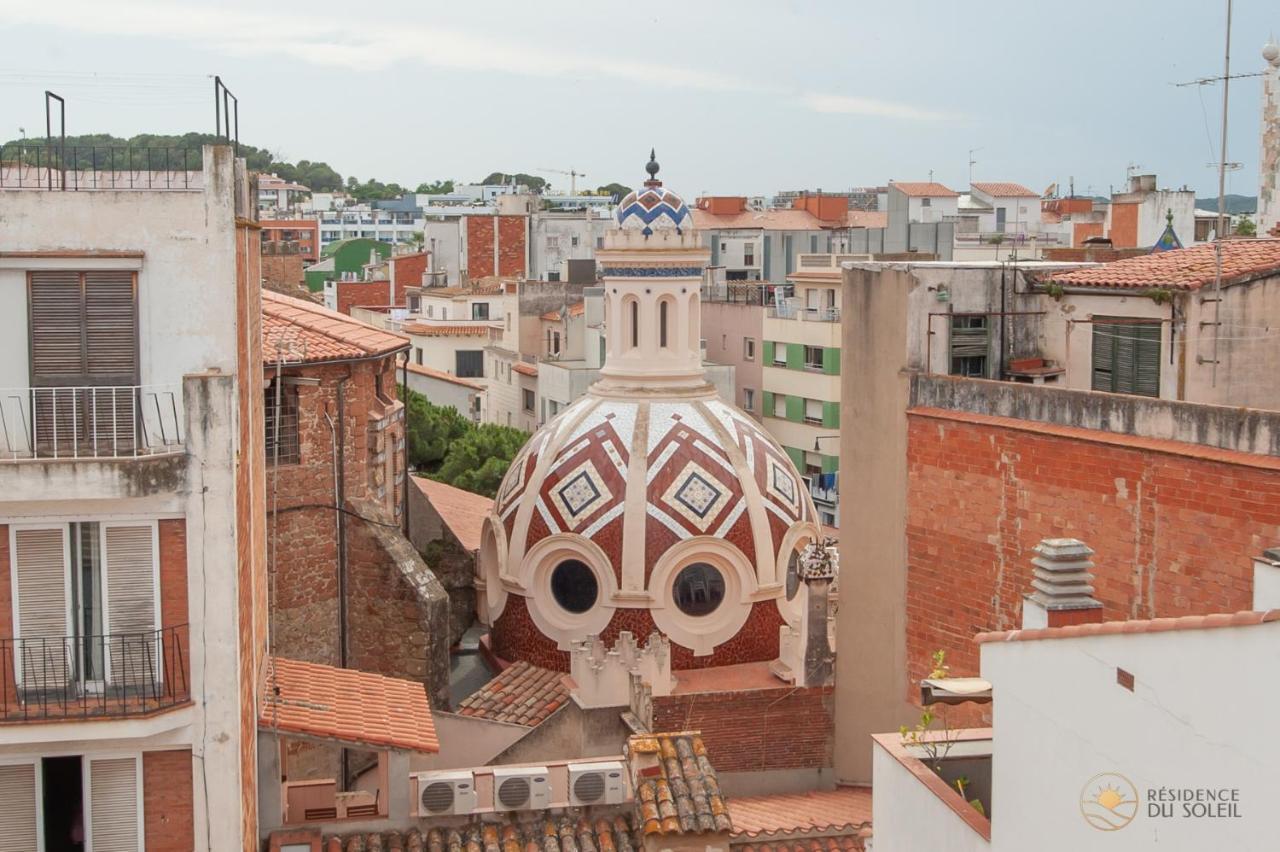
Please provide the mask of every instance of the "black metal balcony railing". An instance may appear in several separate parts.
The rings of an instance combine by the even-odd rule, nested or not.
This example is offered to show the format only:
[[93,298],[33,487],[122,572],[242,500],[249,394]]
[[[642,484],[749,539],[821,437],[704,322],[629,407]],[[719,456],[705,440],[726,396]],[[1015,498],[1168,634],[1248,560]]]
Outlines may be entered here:
[[176,147],[62,146],[55,141],[52,145],[41,143],[17,143],[0,146],[0,189],[61,190],[77,191],[98,190],[196,190],[201,188],[203,169],[203,153],[201,147]]
[[88,636],[13,638],[0,639],[0,721],[81,718],[105,718],[146,714],[190,700],[188,625],[180,625],[154,631]]

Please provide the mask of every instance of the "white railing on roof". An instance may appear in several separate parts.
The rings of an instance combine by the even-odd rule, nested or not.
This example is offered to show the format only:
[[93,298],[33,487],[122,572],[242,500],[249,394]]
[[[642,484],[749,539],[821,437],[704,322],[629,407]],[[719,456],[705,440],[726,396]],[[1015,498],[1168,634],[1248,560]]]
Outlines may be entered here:
[[840,322],[840,312],[836,307],[813,307],[807,306],[796,297],[788,298],[778,299],[775,305],[768,309],[768,315],[773,318],[817,322]]
[[88,459],[137,457],[177,451],[182,448],[182,394],[180,385],[0,388],[0,462],[34,459]]

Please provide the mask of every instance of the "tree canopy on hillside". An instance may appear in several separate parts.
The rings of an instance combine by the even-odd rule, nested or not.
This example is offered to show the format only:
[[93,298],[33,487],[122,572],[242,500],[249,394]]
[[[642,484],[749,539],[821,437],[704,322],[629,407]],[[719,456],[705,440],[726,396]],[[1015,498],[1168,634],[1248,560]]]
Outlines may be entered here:
[[540,193],[550,184],[543,178],[523,173],[512,174],[500,172],[493,172],[479,182],[484,185],[493,185],[513,183],[517,185],[524,185],[534,192]]

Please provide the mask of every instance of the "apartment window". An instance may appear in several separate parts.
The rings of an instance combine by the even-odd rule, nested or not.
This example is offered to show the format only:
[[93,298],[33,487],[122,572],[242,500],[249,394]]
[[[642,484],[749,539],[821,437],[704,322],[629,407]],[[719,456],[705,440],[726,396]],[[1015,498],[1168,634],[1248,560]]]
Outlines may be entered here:
[[746,242],[743,246],[743,266],[755,266],[755,246],[753,242]]
[[488,320],[490,317],[489,310],[490,306],[486,301],[479,303],[472,303],[471,308],[472,320]]
[[571,247],[578,247],[580,243],[580,237],[577,235],[571,235]]
[[773,407],[772,416],[779,418],[786,418],[786,407],[787,397],[783,394],[774,394]]
[[931,207],[931,203],[932,199],[930,198],[926,197],[921,199],[921,207]]
[[1094,317],[1092,336],[1092,386],[1094,390],[1159,397],[1160,380],[1160,355],[1162,326],[1158,323],[1126,320],[1122,318]]
[[[6,807],[2,820],[7,848],[18,849],[80,849],[91,843],[94,848],[136,849],[142,846],[141,769],[138,756],[69,755],[41,758],[0,766],[0,792]],[[83,839],[70,842],[69,826],[81,825]]]
[[723,253],[727,252],[727,243],[721,240],[720,245],[720,252]]
[[773,366],[785,366],[787,361],[787,354],[788,344],[780,342],[773,343]]
[[458,350],[455,354],[455,375],[464,378],[483,378],[483,352],[479,350]]
[[985,377],[987,373],[987,365],[990,341],[989,318],[984,315],[957,315],[951,317],[950,334],[950,374],[968,377]]
[[755,397],[755,393],[754,389],[748,388],[743,388],[743,407],[745,410],[754,412],[755,408],[754,403]]
[[755,342],[754,338],[744,338],[744,359],[748,361],[755,361]]
[[812,423],[821,424],[823,420],[823,403],[821,400],[809,399],[805,399],[804,417],[807,422]]
[[604,249],[604,237],[596,237],[596,249]]
[[423,351],[421,347],[415,347],[414,351],[415,355],[415,363],[420,366],[423,365]]
[[430,318],[434,317],[434,305],[428,305],[426,309],[426,316]]
[[552,354],[559,355],[561,351],[561,333],[555,330],[552,334]]
[[822,371],[824,364],[824,347],[804,346],[805,360],[806,369]]
[[264,394],[265,448],[265,457],[268,464],[274,463],[277,459],[280,464],[297,464],[300,459],[298,421],[298,403],[296,386],[286,382],[279,386],[279,400],[277,404],[277,383],[281,378],[272,379]]
[[548,235],[546,238],[546,248],[549,250],[559,250],[559,237],[555,235]]
[[523,405],[523,410],[527,413],[533,413],[535,409],[535,392],[531,389],[522,389]]

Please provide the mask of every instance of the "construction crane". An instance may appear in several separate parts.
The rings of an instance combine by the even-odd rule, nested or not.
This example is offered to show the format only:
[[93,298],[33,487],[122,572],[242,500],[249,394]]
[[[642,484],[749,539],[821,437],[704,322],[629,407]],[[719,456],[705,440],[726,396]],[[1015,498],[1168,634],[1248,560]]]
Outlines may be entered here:
[[586,177],[585,173],[578,172],[572,169],[568,170],[541,168],[536,170],[545,173],[550,173],[570,176],[571,180],[570,195],[576,195],[576,178],[581,177]]

